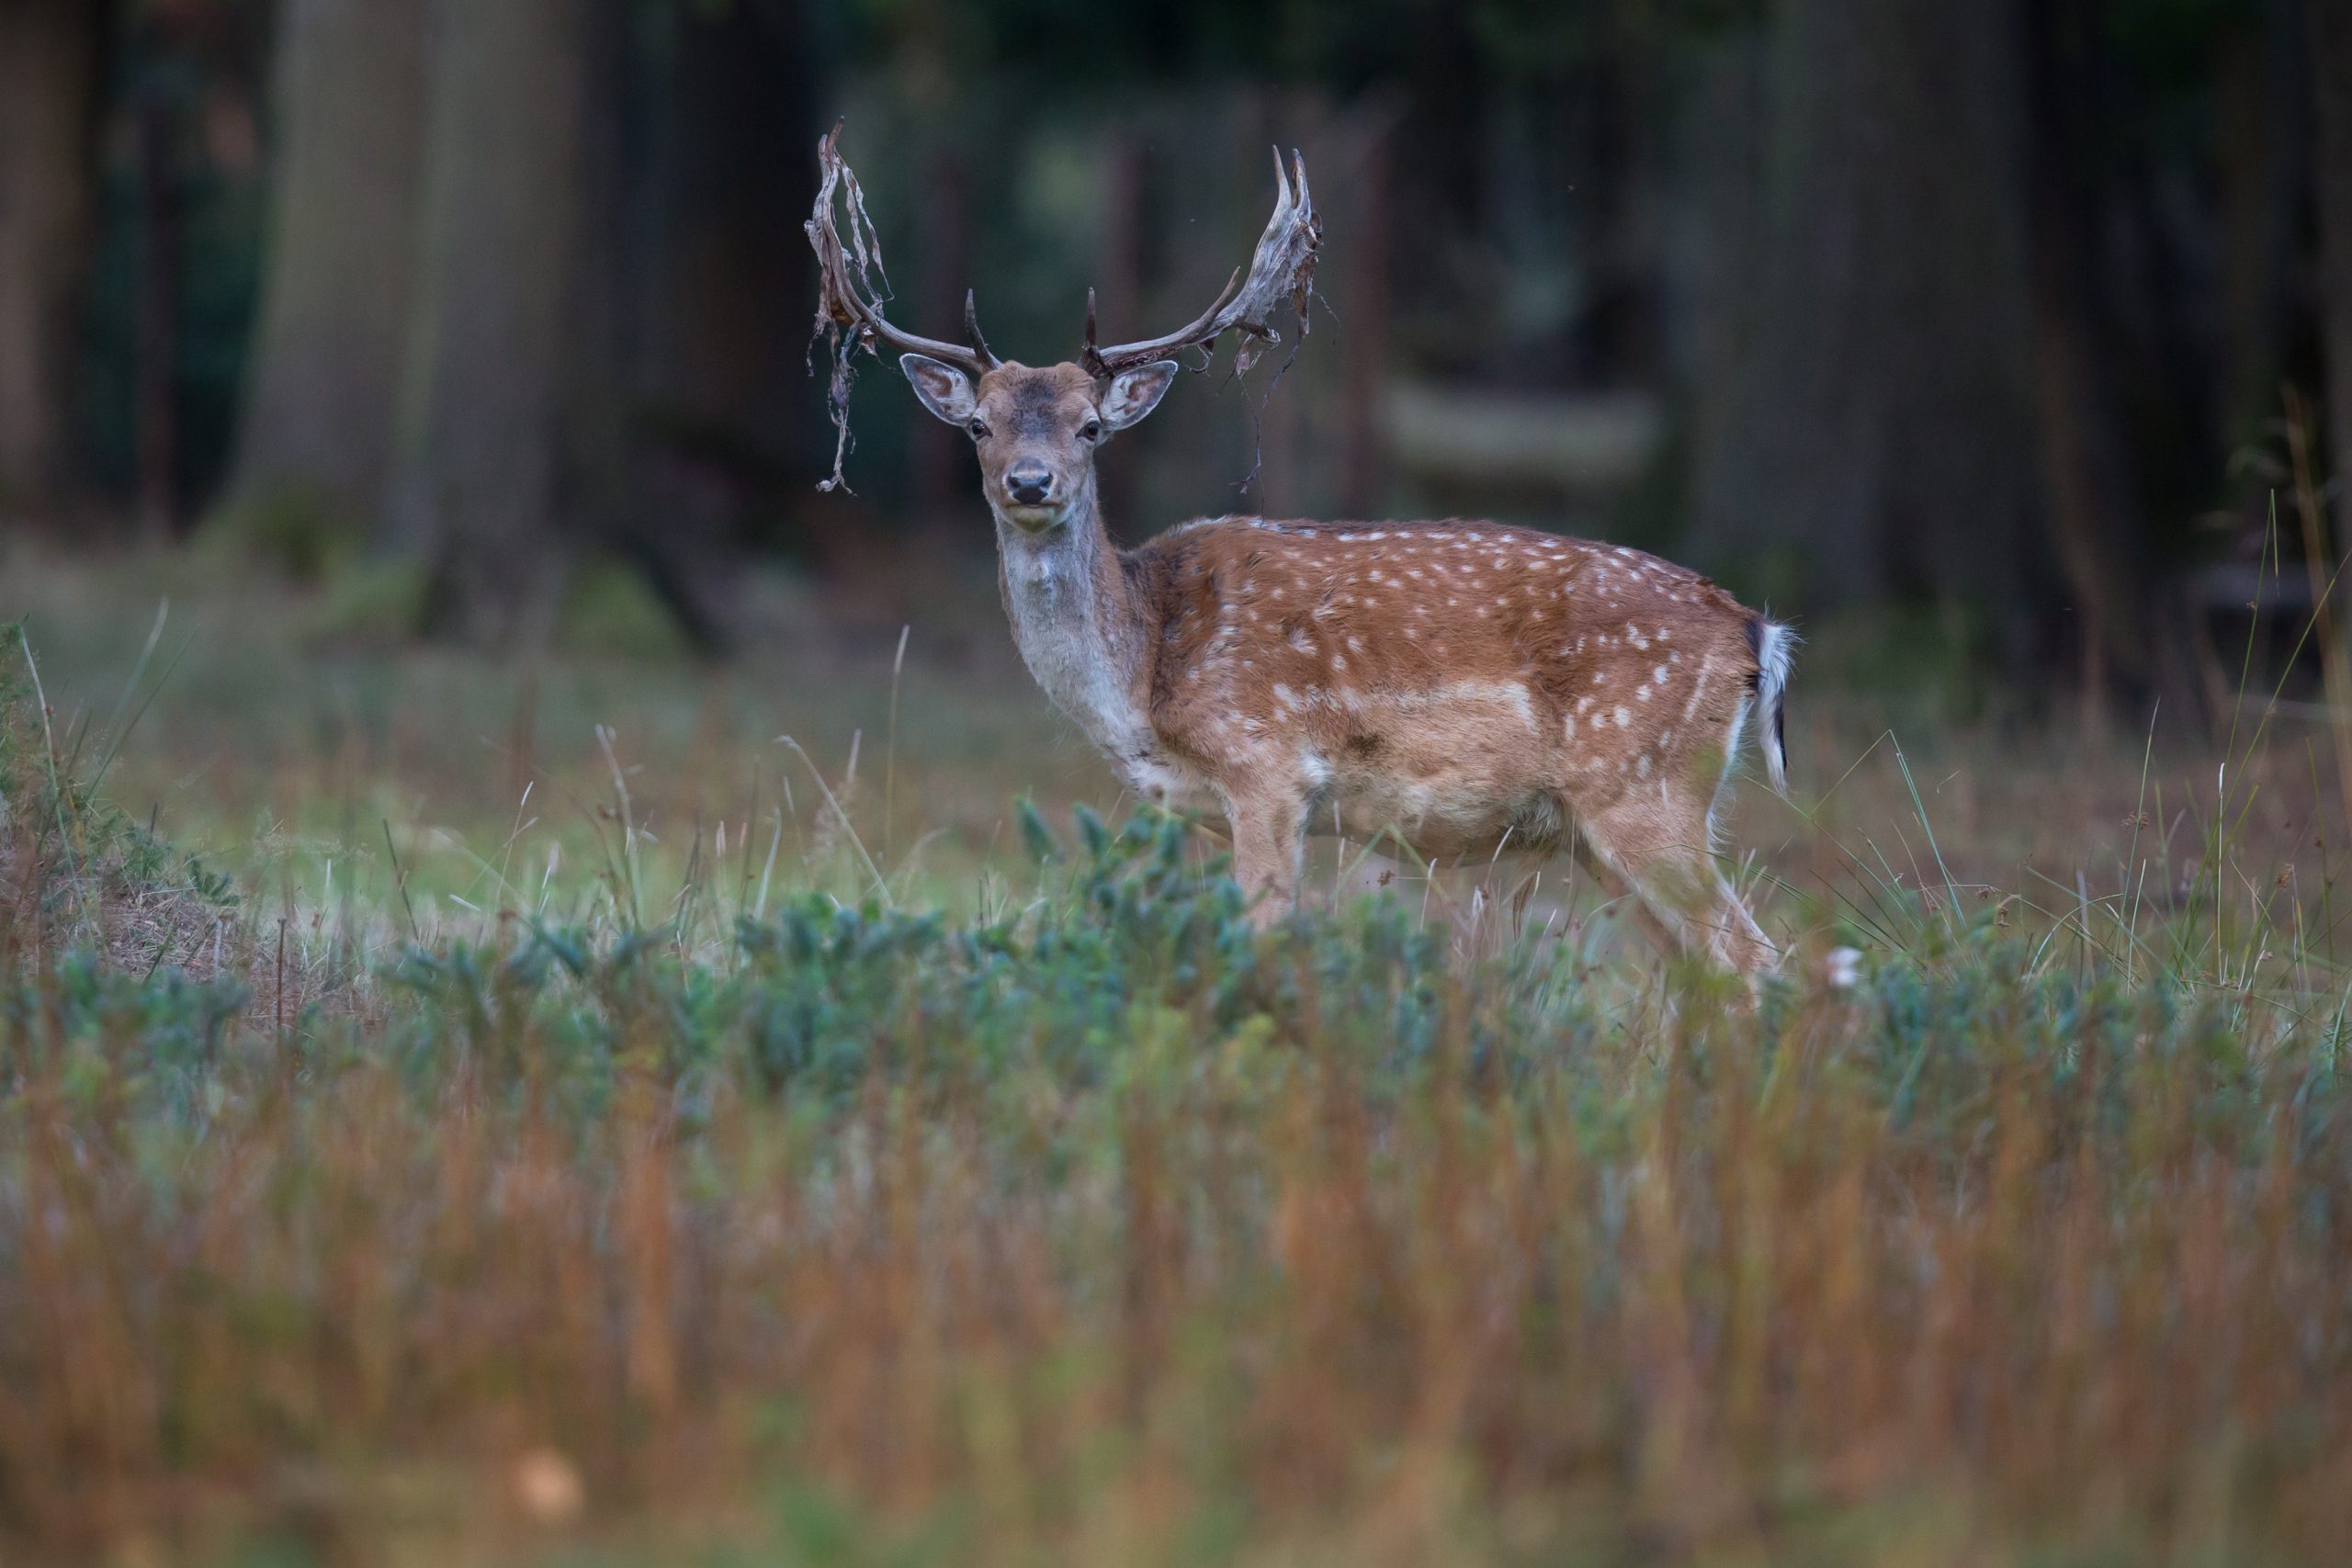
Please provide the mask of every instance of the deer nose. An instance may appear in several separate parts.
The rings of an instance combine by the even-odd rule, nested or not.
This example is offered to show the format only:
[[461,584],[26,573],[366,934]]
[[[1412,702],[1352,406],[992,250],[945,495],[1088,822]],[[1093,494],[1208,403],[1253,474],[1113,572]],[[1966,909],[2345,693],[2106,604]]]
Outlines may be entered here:
[[1033,505],[1046,502],[1053,487],[1053,474],[1043,463],[1024,463],[1010,468],[1005,475],[1006,489],[1016,503]]

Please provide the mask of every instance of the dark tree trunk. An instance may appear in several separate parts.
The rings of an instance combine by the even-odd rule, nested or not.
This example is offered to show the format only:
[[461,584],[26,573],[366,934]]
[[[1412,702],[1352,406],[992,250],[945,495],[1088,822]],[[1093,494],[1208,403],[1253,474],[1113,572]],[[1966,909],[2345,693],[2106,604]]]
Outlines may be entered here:
[[2034,535],[2029,243],[2019,39],[2005,7],[1931,0],[1791,0],[1779,11],[1763,174],[1769,190],[1755,283],[1734,366],[1706,429],[1694,518],[1699,553],[1718,562],[1792,557],[1797,571],[1783,584],[1815,605],[1905,592],[1974,602],[2012,633],[2046,571]]
[[[1486,232],[1490,223],[1485,141],[1497,94],[1472,30],[1451,6],[1431,6],[1421,10],[1403,96],[1407,110],[1398,129],[1391,174],[1398,191],[1413,193],[1402,205],[1416,214],[1414,221],[1398,226],[1391,263],[1400,285],[1396,305],[1407,322],[1428,314],[1445,321],[1459,315],[1464,299],[1476,299],[1479,279],[1464,273],[1458,237]],[[1458,363],[1439,368],[1464,368]]]
[[618,520],[622,543],[700,648],[715,652],[728,641],[743,547],[779,533],[778,515],[808,490],[803,472],[817,458],[808,433],[823,427],[816,382],[807,371],[811,258],[800,225],[808,201],[810,154],[818,130],[798,6],[785,0],[753,0],[719,9],[669,7],[650,54],[646,147],[630,162],[641,181],[626,201],[642,275],[629,278],[625,363],[635,396],[627,431],[635,463],[631,515]]
[[178,388],[185,255],[185,216],[180,167],[183,107],[170,86],[151,82],[135,105],[140,245],[134,347],[134,415],[136,434],[136,507],[140,532],[150,540],[168,539],[177,534],[180,514]]
[[1341,515],[1355,518],[1377,517],[1387,498],[1388,476],[1381,400],[1386,389],[1391,308],[1389,261],[1394,238],[1391,191],[1393,133],[1385,116],[1363,139],[1354,238],[1357,258],[1344,334],[1340,346],[1340,431],[1342,453],[1338,496]]
[[795,6],[765,0],[746,0],[711,15],[707,7],[683,7],[655,91],[661,118],[650,163],[653,233],[643,358],[645,395],[665,420],[724,446],[759,452],[808,446],[799,414],[820,408],[805,367],[812,284],[808,246],[800,226],[809,199],[817,124]]
[[[1113,338],[1139,317],[1143,295],[1144,199],[1148,159],[1143,138],[1133,126],[1119,126],[1105,133],[1102,154],[1098,266],[1092,283],[1099,320]],[[1115,462],[1097,467],[1102,510],[1114,536],[1135,539],[1145,534],[1139,505],[1141,471],[1136,464]]]
[[[921,293],[913,315],[925,333],[952,341],[961,341],[963,307],[972,281],[974,249],[970,174],[962,144],[946,139],[933,153],[921,238]],[[925,416],[910,425],[914,500],[919,525],[937,546],[968,536],[967,522],[972,494],[970,444],[958,431]]]
[[2294,93],[2301,51],[2292,7],[2252,6],[2224,29],[2213,85],[2220,267],[2218,359],[2211,400],[2227,449],[2261,438],[2278,415],[2280,378],[2286,352],[2288,299],[2305,172],[2301,152],[2309,130]]
[[[1767,181],[1763,174],[1770,125],[1770,34],[1759,25],[1726,28],[1696,58],[1677,128],[1679,163],[1687,174],[1690,243],[1668,249],[1668,288],[1683,301],[1688,321],[1679,344],[1680,378],[1691,388],[1690,448],[1702,458],[1723,450],[1735,405],[1731,393],[1745,372],[1761,304],[1756,280],[1767,251]],[[1695,472],[1673,476],[1694,487],[1689,501],[1696,511]]]
[[2327,370],[2328,446],[2336,489],[2335,550],[2340,555],[2352,538],[2352,11],[2339,0],[2305,0],[2312,88],[2318,130],[2314,180],[2321,256],[2320,301]]
[[[731,644],[731,542],[724,515],[680,503],[690,497],[662,482],[676,438],[699,426],[705,452],[751,440],[741,423],[732,439],[715,434],[729,422],[756,419],[760,381],[748,355],[694,342],[670,365],[672,391],[697,397],[696,412],[664,427],[673,445],[667,455],[644,414],[662,361],[648,351],[683,345],[662,335],[681,321],[706,331],[717,325],[701,315],[745,302],[729,293],[694,306],[676,299],[679,284],[721,289],[724,269],[680,281],[651,259],[661,225],[650,221],[648,177],[658,189],[674,175],[641,134],[650,120],[645,87],[663,85],[635,67],[628,7],[598,2],[588,15],[582,124],[584,164],[578,201],[562,363],[557,507],[575,550],[608,550],[637,570],[699,653],[716,657]],[[747,308],[738,327],[756,340],[763,311]],[[737,155],[757,160],[753,147],[738,147]]]
[[89,0],[0,0],[0,502],[51,494],[65,476],[72,372],[92,217],[92,131],[104,12]]
[[2085,722],[2098,724],[2109,688],[2118,676],[2143,682],[2150,672],[2150,649],[2139,631],[2152,568],[2144,514],[2128,454],[2130,434],[2114,369],[2121,360],[2104,312],[2095,236],[2101,197],[2098,127],[2116,109],[2101,63],[2100,9],[2094,0],[2049,0],[2029,8],[2029,43],[2034,386],[2047,523],[2073,620]]
[[288,0],[281,14],[274,88],[276,164],[261,313],[231,491],[232,507],[292,497],[357,526],[379,513],[391,467],[402,345],[415,256],[429,0]]
[[397,475],[385,524],[390,546],[420,552],[432,565],[434,621],[458,635],[497,644],[530,639],[544,632],[560,577],[565,541],[558,524],[566,401],[567,339],[574,333],[583,157],[584,103],[592,47],[589,0],[441,0],[432,48],[423,233],[403,365]]

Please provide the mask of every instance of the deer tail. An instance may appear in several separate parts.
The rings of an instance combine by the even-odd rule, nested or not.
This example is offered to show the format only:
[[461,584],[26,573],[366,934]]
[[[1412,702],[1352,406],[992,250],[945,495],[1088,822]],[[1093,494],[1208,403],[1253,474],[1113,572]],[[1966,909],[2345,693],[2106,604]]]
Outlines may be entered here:
[[1763,614],[1751,614],[1747,631],[1757,665],[1754,683],[1758,705],[1758,740],[1763,754],[1770,783],[1777,793],[1787,795],[1784,701],[1798,636],[1788,626],[1772,620]]

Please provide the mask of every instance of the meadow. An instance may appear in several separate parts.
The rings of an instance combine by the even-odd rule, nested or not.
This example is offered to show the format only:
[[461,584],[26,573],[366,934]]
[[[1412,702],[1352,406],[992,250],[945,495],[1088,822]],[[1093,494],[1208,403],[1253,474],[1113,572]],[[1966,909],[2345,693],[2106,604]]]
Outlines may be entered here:
[[2300,628],[2250,646],[2234,699],[2104,725],[1954,675],[1951,661],[1870,626],[1818,628],[1794,690],[1792,805],[1741,784],[1736,873],[1792,957],[1762,998],[1645,949],[1600,891],[1552,866],[1366,867],[1360,845],[1326,847],[1297,919],[1254,932],[1210,827],[1131,807],[1019,670],[983,573],[902,603],[763,583],[764,642],[723,670],[684,662],[628,604],[582,604],[555,650],[522,664],[369,640],[310,594],[195,558],[62,560],[19,549],[0,563],[0,1561],[127,1562],[2279,1564],[2338,1561],[2352,1534],[2352,1176],[2335,893],[2346,818],[2335,732],[2260,675]]

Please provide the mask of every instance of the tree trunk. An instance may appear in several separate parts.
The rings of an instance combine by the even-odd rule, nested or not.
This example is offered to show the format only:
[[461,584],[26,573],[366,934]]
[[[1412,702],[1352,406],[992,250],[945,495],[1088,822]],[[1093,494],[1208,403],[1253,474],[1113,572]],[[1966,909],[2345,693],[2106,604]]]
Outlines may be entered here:
[[724,8],[679,7],[673,46],[654,87],[660,118],[650,165],[653,238],[642,373],[647,397],[664,417],[707,440],[760,452],[784,445],[815,457],[800,417],[820,410],[806,367],[812,258],[801,228],[810,192],[811,149],[819,131],[795,6],[741,2]]
[[139,532],[150,541],[167,541],[178,533],[180,447],[178,389],[185,259],[185,218],[181,170],[182,108],[169,86],[152,80],[140,94],[134,108],[140,240],[133,345],[136,504]]
[[[2212,400],[2226,451],[2263,438],[2278,415],[2280,377],[2289,334],[2287,301],[2290,294],[2308,130],[2295,91],[2301,52],[2296,16],[2275,6],[2251,6],[2223,28],[2212,81],[2220,321]],[[2097,108],[2080,117],[2098,128]]]
[[[963,341],[963,306],[973,285],[974,222],[966,145],[950,130],[932,152],[921,240],[920,291],[910,314],[924,333],[953,342]],[[973,490],[971,444],[960,432],[929,417],[914,419],[910,428],[913,498],[918,525],[932,547],[946,548],[968,535],[967,520]]]
[[277,154],[261,314],[231,490],[232,506],[268,504],[282,497],[323,509],[331,519],[361,525],[379,512],[391,468],[402,346],[416,250],[428,0],[288,0],[281,16],[274,90]]
[[[634,140],[644,87],[663,85],[633,69],[630,7],[598,2],[589,13],[582,137],[585,161],[578,200],[561,376],[559,512],[571,550],[606,549],[635,568],[699,653],[717,657],[733,643],[735,557],[725,517],[693,504],[698,487],[668,483],[659,436],[711,449],[746,452],[761,415],[760,386],[774,379],[775,344],[761,340],[762,323],[779,315],[776,300],[745,301],[723,263],[682,280],[673,275],[662,198],[689,196],[674,186],[679,169]],[[716,320],[732,306],[745,307],[735,324],[748,344],[721,347]],[[767,164],[755,139],[747,137],[731,150],[748,163]],[[664,394],[692,401],[669,405],[666,424],[647,415]],[[744,73],[758,73],[757,57],[740,62]],[[718,298],[687,300],[707,286]],[[685,18],[690,28],[716,18]],[[707,186],[716,171],[697,170]]]
[[65,470],[71,379],[92,214],[92,137],[103,13],[87,0],[0,0],[0,502],[53,492]]
[[2109,685],[2117,674],[2140,682],[2150,673],[2150,650],[2139,631],[2151,571],[2144,506],[2136,492],[2115,366],[2120,361],[2102,308],[2095,237],[2100,197],[2098,141],[2112,96],[2101,72],[2098,0],[2047,0],[2031,10],[2029,62],[2030,124],[2036,152],[2030,163],[2034,384],[2047,526],[2066,587],[2077,651],[2082,717],[2094,735],[2103,722]]
[[1361,181],[1356,196],[1358,213],[1353,238],[1356,253],[1352,292],[1340,348],[1339,427],[1342,456],[1338,494],[1340,515],[1351,518],[1378,517],[1389,493],[1382,400],[1387,387],[1391,304],[1389,262],[1394,236],[1391,172],[1395,134],[1385,115],[1359,141]]
[[2339,0],[2305,0],[2312,91],[2318,133],[2313,169],[2321,257],[2320,300],[2327,372],[2328,441],[2336,496],[2334,551],[2340,557],[2352,538],[2352,12]]
[[798,7],[783,0],[748,0],[721,8],[665,6],[653,47],[647,98],[651,132],[626,206],[642,230],[643,277],[630,277],[628,370],[636,397],[627,434],[636,454],[633,502],[620,542],[701,649],[718,651],[739,618],[741,550],[754,536],[778,534],[777,517],[808,491],[802,474],[819,457],[810,434],[823,428],[818,381],[807,372],[812,257],[800,224],[808,207],[809,154],[819,130]]
[[[1145,139],[1133,125],[1111,128],[1102,136],[1100,174],[1101,208],[1098,227],[1098,265],[1091,281],[1099,320],[1113,341],[1140,314],[1143,291],[1144,202],[1147,160]],[[1115,462],[1097,467],[1101,508],[1114,538],[1133,540],[1144,536],[1139,505],[1141,471],[1136,464]]]
[[1906,592],[1974,602],[2010,630],[2045,569],[2034,536],[2028,220],[2019,40],[2005,7],[1930,0],[1791,0],[1779,10],[1764,175],[1769,189],[1754,294],[1728,385],[1702,391],[1724,401],[1701,426],[1711,434],[1701,462],[1694,525],[1699,553],[1717,560],[1792,559],[1796,570],[1777,585],[1816,605]]
[[433,571],[432,618],[438,627],[495,645],[530,639],[545,631],[561,574],[562,539],[556,525],[562,457],[567,337],[571,333],[582,184],[590,0],[440,0],[431,56],[423,233],[404,354],[396,478],[385,525],[389,545],[422,553]]

